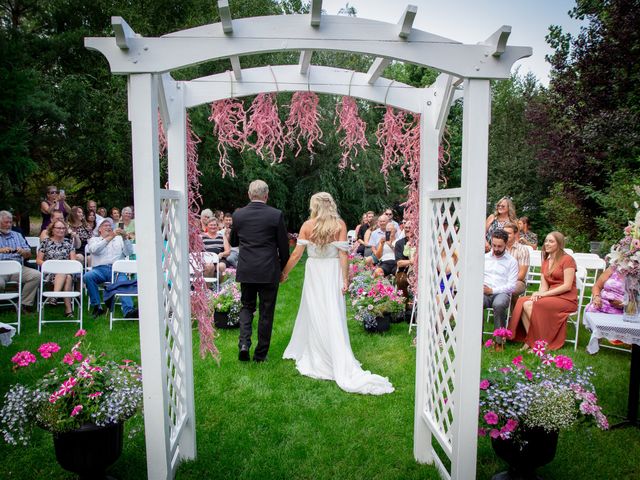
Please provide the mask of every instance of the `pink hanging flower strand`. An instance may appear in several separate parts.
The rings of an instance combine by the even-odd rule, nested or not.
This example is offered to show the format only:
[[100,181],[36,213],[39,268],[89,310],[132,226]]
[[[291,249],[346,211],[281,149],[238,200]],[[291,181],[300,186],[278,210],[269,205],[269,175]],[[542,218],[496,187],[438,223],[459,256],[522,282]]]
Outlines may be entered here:
[[[271,161],[271,165],[282,162],[284,154],[285,142],[283,127],[278,114],[276,97],[273,93],[268,94],[260,93],[254,100],[249,110],[250,117],[245,132],[245,137],[250,148],[256,152],[260,158],[265,159],[265,154]],[[256,139],[255,143],[251,143],[248,138],[255,133]]]
[[292,97],[288,118],[285,124],[287,131],[285,135],[285,140],[287,144],[294,146],[294,141],[298,148],[294,156],[297,157],[303,148],[302,142],[306,142],[306,147],[309,153],[313,155],[313,148],[316,143],[324,145],[320,140],[324,134],[318,124],[320,117],[318,110],[319,98],[314,92],[295,92]]
[[366,124],[359,116],[357,103],[355,99],[345,95],[340,102],[336,104],[336,117],[333,123],[338,125],[336,133],[344,132],[344,136],[338,144],[342,147],[343,153],[339,165],[339,169],[343,172],[348,165],[353,170],[355,170],[352,159],[357,155],[359,146],[362,151],[369,145],[365,135],[366,128]]
[[228,174],[235,178],[235,173],[228,157],[228,147],[237,149],[241,151],[244,149],[246,138],[245,134],[246,116],[243,102],[237,99],[225,99],[211,103],[211,113],[208,120],[213,123],[213,132],[216,136],[218,142],[219,164],[223,179]]

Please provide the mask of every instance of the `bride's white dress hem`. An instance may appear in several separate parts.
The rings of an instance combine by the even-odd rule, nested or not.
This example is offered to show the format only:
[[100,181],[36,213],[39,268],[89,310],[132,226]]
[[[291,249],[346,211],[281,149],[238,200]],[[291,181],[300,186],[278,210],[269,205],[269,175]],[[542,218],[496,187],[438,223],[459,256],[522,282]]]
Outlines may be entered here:
[[307,245],[308,252],[301,302],[290,342],[282,358],[295,360],[297,369],[301,374],[315,379],[332,380],[343,390],[352,393],[379,395],[393,392],[394,388],[387,378],[362,369],[360,363],[354,356],[351,348],[347,326],[345,301],[341,290],[342,280],[339,259],[339,250],[348,250],[348,242],[334,242],[324,247],[319,247],[308,241],[299,239],[298,244]]

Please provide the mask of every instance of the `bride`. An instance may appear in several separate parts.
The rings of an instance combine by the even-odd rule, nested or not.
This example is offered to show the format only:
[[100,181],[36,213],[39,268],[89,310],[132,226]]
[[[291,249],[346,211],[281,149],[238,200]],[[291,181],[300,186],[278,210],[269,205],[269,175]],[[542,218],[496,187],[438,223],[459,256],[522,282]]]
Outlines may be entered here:
[[290,342],[282,358],[295,360],[298,371],[303,375],[318,379],[335,380],[339,387],[347,392],[378,395],[394,392],[394,388],[388,379],[363,370],[352,352],[347,327],[344,294],[348,289],[347,227],[337,213],[336,203],[329,193],[322,192],[312,195],[310,202],[310,218],[303,225],[299,234],[297,245],[283,271],[281,281],[285,280],[302,256],[304,249],[308,246],[308,259],[306,263],[301,302]]

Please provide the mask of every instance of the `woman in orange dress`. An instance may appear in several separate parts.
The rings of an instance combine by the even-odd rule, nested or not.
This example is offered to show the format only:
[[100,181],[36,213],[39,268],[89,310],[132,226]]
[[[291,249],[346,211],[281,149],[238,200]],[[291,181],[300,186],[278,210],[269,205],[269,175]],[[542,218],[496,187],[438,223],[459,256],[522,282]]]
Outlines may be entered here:
[[529,297],[523,297],[518,300],[508,327],[511,331],[515,341],[526,342],[521,350],[527,350],[533,346],[536,340],[544,340],[549,343],[547,349],[554,350],[562,347],[566,338],[566,327],[568,315],[577,310],[576,265],[575,260],[569,255],[564,252],[564,236],[559,232],[552,232],[547,235],[543,246],[540,290]]

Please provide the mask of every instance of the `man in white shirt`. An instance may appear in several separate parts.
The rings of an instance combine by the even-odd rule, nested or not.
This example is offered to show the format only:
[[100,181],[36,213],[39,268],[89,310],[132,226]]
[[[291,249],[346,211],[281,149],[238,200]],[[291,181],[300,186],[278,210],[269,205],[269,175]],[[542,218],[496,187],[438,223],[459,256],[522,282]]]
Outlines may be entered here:
[[[94,319],[105,312],[100,305],[100,295],[98,286],[103,283],[111,281],[113,263],[117,260],[122,260],[134,253],[131,241],[127,239],[127,233],[122,229],[113,230],[112,222],[108,218],[104,218],[98,226],[99,236],[90,238],[87,247],[87,251],[91,256],[92,269],[83,276],[88,293]],[[121,297],[122,309],[125,318],[138,318],[138,312],[133,306],[133,301],[131,297]],[[126,281],[126,276],[122,275],[122,279]]]
[[508,234],[504,230],[500,229],[493,232],[491,240],[491,250],[485,254],[484,283],[484,308],[493,308],[494,324],[496,329],[506,327],[507,315],[512,293],[515,289],[518,276],[518,263],[507,251]]

